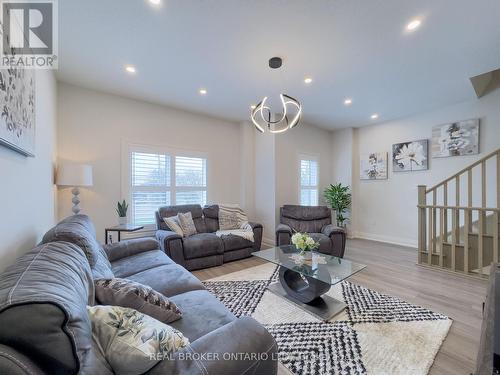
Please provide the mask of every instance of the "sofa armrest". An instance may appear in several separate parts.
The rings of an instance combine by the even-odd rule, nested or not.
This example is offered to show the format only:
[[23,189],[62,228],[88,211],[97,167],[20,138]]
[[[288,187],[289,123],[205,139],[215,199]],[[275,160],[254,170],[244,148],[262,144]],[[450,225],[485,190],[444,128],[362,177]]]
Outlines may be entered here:
[[153,250],[158,250],[160,247],[158,242],[153,238],[139,238],[135,239],[132,239],[110,244],[104,245],[103,247],[107,255],[110,262],[116,261],[116,260],[134,255],[140,253]]
[[291,227],[285,224],[280,223],[277,227],[276,230],[276,246],[289,245],[291,242],[292,231]]
[[181,236],[176,233],[172,231],[158,230],[156,233],[156,237],[160,244],[160,248],[173,260],[180,265],[185,266],[185,261],[183,249],[183,240]]
[[233,374],[258,375],[277,375],[277,345],[274,339],[265,328],[252,318],[248,317],[242,317],[199,338],[167,359],[162,361],[150,370],[147,374],[182,374],[195,375],[193,374],[208,375]]
[[253,251],[259,251],[261,248],[262,239],[263,235],[263,228],[262,224],[253,222],[249,222],[249,224],[252,228],[254,235],[254,240]]
[[0,344],[0,374],[19,375],[24,375],[28,374],[33,375],[43,375],[47,374],[34,362],[34,360],[23,354],[11,347]]
[[332,255],[338,257],[343,258],[345,252],[346,240],[346,231],[342,228],[336,226],[332,224],[328,224],[322,228],[322,233],[330,238],[332,242]]

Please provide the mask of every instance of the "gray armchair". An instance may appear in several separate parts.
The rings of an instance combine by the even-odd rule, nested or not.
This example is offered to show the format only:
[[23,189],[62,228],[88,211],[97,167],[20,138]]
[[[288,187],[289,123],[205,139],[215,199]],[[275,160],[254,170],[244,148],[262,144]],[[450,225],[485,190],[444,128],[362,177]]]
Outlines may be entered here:
[[312,206],[284,205],[280,210],[280,223],[277,227],[276,232],[276,242],[278,246],[291,244],[291,236],[296,232],[308,233],[312,238],[320,244],[318,251],[327,254],[343,258],[345,250],[346,238],[345,230],[332,224],[331,219],[331,212],[329,208],[325,206]]

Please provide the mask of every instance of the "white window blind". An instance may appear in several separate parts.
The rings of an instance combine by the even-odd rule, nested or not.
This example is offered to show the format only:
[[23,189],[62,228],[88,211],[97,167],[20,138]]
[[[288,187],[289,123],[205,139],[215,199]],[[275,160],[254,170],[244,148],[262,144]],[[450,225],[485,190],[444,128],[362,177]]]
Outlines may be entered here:
[[206,179],[206,159],[202,158],[186,157],[175,156],[175,198],[176,204],[206,204],[206,190],[207,186]]
[[173,156],[166,153],[140,151],[130,151],[130,196],[132,220],[135,224],[148,225],[155,223],[155,212],[160,206],[174,204],[206,204],[207,187],[206,158]]
[[301,158],[300,163],[300,204],[306,206],[318,206],[318,164],[317,160],[313,159],[307,159]]

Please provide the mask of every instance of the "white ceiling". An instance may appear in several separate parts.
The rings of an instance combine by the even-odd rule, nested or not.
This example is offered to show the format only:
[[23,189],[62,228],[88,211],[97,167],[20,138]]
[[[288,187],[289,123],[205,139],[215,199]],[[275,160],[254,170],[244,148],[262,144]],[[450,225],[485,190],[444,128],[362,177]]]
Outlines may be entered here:
[[[265,95],[275,95],[281,90],[302,101],[304,121],[330,129],[352,126],[356,127],[406,116],[474,98],[475,94],[468,78],[500,67],[500,0],[325,0],[162,0],[162,7],[156,8],[146,0],[59,0],[59,36],[60,54],[58,79],[91,88],[234,120],[248,120],[249,105],[255,103]],[[271,72],[266,62],[274,55],[284,58],[283,69]],[[405,31],[405,25],[415,17],[422,18],[422,26],[412,34]],[[122,69],[126,63],[136,65],[137,73],[131,76]],[[353,97],[353,106],[345,107],[342,101],[347,97]],[[206,87],[209,93],[205,97],[197,94],[200,87]],[[314,80],[311,85],[304,85],[303,78],[310,75]],[[370,120],[370,114],[381,113],[377,121]]]

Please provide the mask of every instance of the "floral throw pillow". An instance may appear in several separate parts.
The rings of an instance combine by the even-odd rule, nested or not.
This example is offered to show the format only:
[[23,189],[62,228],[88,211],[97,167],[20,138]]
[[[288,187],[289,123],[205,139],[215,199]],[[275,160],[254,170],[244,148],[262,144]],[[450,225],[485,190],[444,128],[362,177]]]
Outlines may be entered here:
[[191,212],[186,212],[188,213],[178,213],[177,217],[179,222],[179,224],[183,232],[186,237],[196,234],[197,232],[192,216]]
[[154,290],[150,287],[131,280],[118,278],[111,279],[98,279],[94,281],[96,299],[100,304],[126,307],[135,309],[160,321],[165,323],[169,323],[182,318],[182,313],[175,304],[162,294]]
[[88,306],[87,310],[92,324],[92,332],[102,354],[106,359],[116,374],[129,375],[136,375],[145,373],[161,360],[167,357],[172,353],[189,345],[189,340],[175,329],[153,318],[143,314],[133,309],[115,306],[105,306],[97,305],[92,307]]

